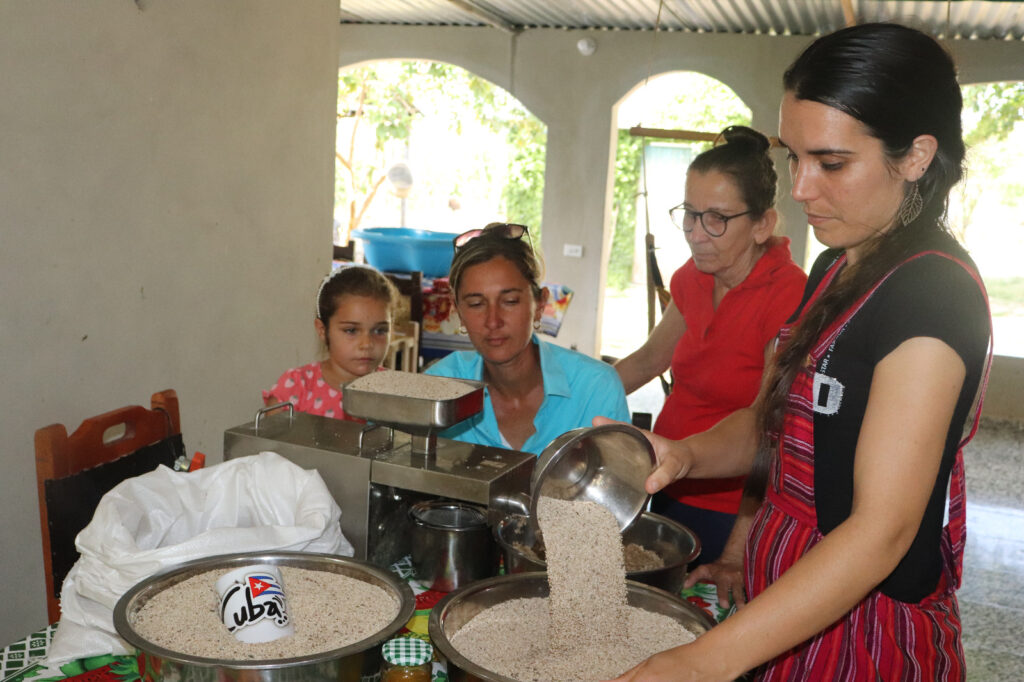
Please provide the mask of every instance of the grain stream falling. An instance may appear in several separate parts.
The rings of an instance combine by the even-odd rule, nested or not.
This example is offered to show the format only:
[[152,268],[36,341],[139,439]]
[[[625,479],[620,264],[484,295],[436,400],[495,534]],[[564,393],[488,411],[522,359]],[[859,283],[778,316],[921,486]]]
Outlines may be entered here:
[[628,605],[622,542],[617,523],[610,511],[597,503],[555,500],[545,497],[538,501],[538,520],[545,537],[550,598],[512,599],[487,608],[461,627],[451,638],[451,645],[462,655],[482,668],[522,682],[588,682],[615,678],[657,652],[693,641],[695,635],[670,617]]

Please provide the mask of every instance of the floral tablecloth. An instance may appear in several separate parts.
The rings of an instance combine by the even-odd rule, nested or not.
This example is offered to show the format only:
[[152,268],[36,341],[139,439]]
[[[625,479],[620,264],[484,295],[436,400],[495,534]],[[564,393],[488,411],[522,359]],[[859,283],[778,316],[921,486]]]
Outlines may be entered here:
[[[44,665],[46,652],[57,626],[52,625],[4,648],[0,657],[0,682],[55,682],[59,680],[73,680],[77,682],[146,682],[140,679],[138,662],[136,656],[100,656],[77,660],[57,668],[49,668]],[[401,632],[399,636],[411,636],[429,641],[428,626],[430,611],[446,594],[425,588],[415,580],[410,560],[406,558],[392,565],[392,570],[409,583],[415,595],[415,609],[413,615]],[[704,610],[720,623],[733,610],[719,607],[714,584],[699,583],[693,587],[682,591],[681,596]],[[434,662],[433,682],[447,682],[448,678],[443,664]]]

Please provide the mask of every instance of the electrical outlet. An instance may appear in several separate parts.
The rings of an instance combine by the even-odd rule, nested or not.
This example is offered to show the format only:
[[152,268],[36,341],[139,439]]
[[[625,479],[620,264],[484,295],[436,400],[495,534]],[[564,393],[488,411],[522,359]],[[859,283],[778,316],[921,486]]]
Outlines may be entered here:
[[567,257],[581,258],[583,255],[583,245],[565,243],[563,246],[563,255]]

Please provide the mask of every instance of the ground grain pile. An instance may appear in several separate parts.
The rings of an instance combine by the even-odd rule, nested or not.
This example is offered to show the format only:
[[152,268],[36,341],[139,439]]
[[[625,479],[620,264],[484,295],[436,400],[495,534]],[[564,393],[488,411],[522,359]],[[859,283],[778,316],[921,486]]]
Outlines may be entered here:
[[431,400],[449,400],[462,397],[478,388],[459,379],[391,370],[381,370],[358,378],[347,384],[347,388],[365,392]]
[[[637,543],[629,543],[624,545],[624,562],[627,573],[658,569],[665,567],[665,561],[657,552],[647,549]],[[529,547],[522,543],[512,542],[510,546],[529,560],[540,563],[545,563],[545,557],[543,539],[536,542],[533,546]]]
[[136,615],[133,624],[135,631],[144,638],[167,649],[188,655],[237,661],[286,658],[309,655],[341,648],[375,634],[393,620],[399,611],[399,603],[385,590],[357,579],[335,573],[282,566],[281,570],[288,612],[296,634],[267,643],[249,644],[238,641],[220,620],[218,596],[215,589],[215,581],[225,573],[224,569],[204,572],[172,586],[153,596]]
[[580,633],[580,644],[571,650],[555,652],[549,648],[547,638],[549,632],[548,599],[531,598],[506,601],[486,609],[461,628],[452,638],[452,644],[463,656],[489,670],[522,682],[588,682],[612,679],[656,653],[693,640],[696,636],[669,617],[628,606],[623,610],[624,621],[618,627],[618,641],[601,647],[589,641],[585,633]]
[[629,543],[624,546],[624,561],[627,572],[631,572],[651,570],[664,567],[665,563],[664,559],[654,551],[645,548],[640,545],[633,543]]
[[486,669],[523,682],[585,682],[615,678],[653,654],[695,640],[695,635],[671,618],[627,605],[622,545],[617,523],[610,511],[597,503],[541,499],[538,504],[538,521],[545,533],[550,597],[512,600],[487,608],[459,629],[451,639],[452,645],[467,658]]

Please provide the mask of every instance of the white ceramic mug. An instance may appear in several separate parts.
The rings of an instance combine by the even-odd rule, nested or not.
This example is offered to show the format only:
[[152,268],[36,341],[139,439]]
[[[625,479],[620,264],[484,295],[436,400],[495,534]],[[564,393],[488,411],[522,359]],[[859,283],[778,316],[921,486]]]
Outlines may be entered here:
[[238,640],[247,643],[259,643],[271,641],[294,634],[294,627],[288,614],[281,572],[276,565],[251,565],[235,569],[223,575],[216,581],[215,586],[220,599],[220,610],[222,621]]

